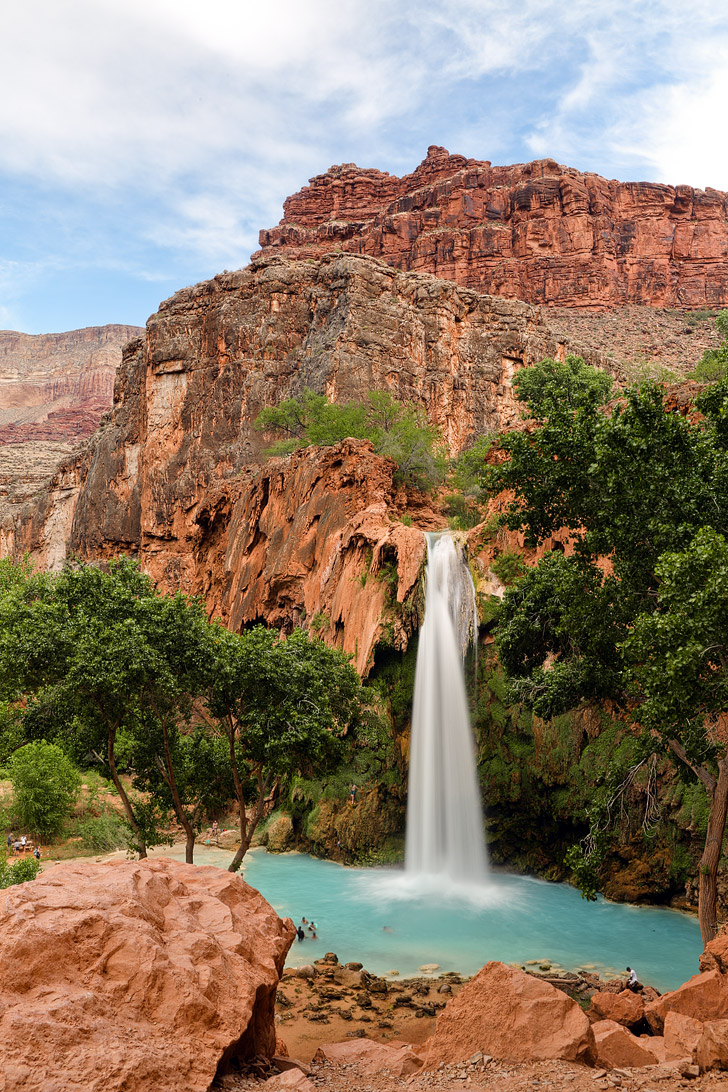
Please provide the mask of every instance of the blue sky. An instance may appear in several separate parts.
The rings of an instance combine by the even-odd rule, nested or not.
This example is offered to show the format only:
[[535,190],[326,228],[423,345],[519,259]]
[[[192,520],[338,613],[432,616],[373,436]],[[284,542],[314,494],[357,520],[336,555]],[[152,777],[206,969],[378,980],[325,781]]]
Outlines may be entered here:
[[204,0],[26,0],[4,8],[0,44],[0,328],[37,333],[115,322],[143,325],[158,303],[177,289],[246,263],[260,229],[279,222],[283,199],[333,163],[354,162],[403,175],[416,167],[430,144],[498,164],[545,157],[611,177],[728,188],[725,118],[728,99],[728,8],[709,0],[494,0]]

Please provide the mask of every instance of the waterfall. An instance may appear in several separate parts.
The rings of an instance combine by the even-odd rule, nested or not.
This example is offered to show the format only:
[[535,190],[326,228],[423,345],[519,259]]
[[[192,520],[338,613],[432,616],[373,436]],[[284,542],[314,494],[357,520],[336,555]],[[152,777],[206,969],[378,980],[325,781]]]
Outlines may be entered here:
[[451,534],[427,534],[428,559],[426,573],[425,618],[420,634],[416,667],[409,774],[406,848],[406,869],[408,874],[445,874],[452,879],[477,883],[487,879],[488,869],[474,751],[463,672],[463,659],[471,642],[477,637],[477,608],[473,583],[467,566]]

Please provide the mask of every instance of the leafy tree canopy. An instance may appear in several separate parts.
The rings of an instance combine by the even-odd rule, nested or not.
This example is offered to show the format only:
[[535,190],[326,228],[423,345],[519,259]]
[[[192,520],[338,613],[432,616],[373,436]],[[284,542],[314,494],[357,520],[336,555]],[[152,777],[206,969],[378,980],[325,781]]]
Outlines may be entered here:
[[397,465],[397,479],[423,489],[432,489],[443,481],[447,466],[447,462],[438,428],[429,423],[421,407],[398,402],[389,392],[371,391],[364,403],[350,401],[344,404],[330,403],[326,397],[308,389],[298,398],[285,400],[277,406],[264,409],[256,419],[255,426],[259,431],[278,433],[283,438],[268,449],[267,454],[288,454],[299,448],[311,445],[330,446],[348,437],[371,440],[377,453],[392,458]]
[[663,390],[653,382],[629,389],[608,407],[609,385],[573,357],[562,366],[550,360],[518,374],[517,392],[534,423],[529,429],[501,438],[508,460],[485,473],[490,491],[512,490],[506,525],[523,531],[528,545],[539,545],[558,529],[569,529],[574,552],[567,557],[553,551],[506,593],[496,636],[497,651],[510,679],[512,695],[546,717],[566,711],[585,699],[610,699],[630,710],[638,723],[703,781],[713,800],[701,876],[701,922],[705,938],[715,929],[714,890],[728,802],[727,732],[721,728],[728,692],[723,632],[728,616],[724,585],[728,531],[728,458],[726,439],[728,384],[723,380],[697,402],[703,418],[667,411]]
[[50,838],[62,829],[79,795],[81,780],[79,773],[63,751],[56,745],[39,740],[27,744],[14,752],[9,764],[8,770],[14,793],[13,810],[20,825],[45,838]]

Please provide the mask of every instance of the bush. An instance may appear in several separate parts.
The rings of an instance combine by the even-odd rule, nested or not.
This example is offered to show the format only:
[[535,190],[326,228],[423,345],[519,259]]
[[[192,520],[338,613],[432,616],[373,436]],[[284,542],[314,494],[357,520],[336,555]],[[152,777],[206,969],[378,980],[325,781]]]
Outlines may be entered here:
[[84,847],[98,853],[104,853],[125,847],[129,839],[129,826],[119,814],[113,810],[106,810],[98,815],[88,815],[77,819],[72,825],[70,833],[74,836],[80,837]]
[[13,885],[34,880],[41,870],[40,862],[33,857],[29,857],[9,864],[3,855],[0,855],[0,889],[4,889]]
[[526,573],[527,567],[520,554],[511,549],[507,549],[494,558],[490,565],[491,570],[505,586],[509,586]]
[[8,765],[9,775],[14,789],[14,812],[20,826],[48,839],[61,831],[70,814],[79,794],[81,782],[80,776],[73,764],[58,746],[40,740],[26,745],[14,753]]
[[443,481],[447,465],[438,428],[429,423],[422,408],[411,404],[400,403],[387,392],[371,391],[365,403],[350,402],[340,405],[329,402],[326,397],[307,389],[301,397],[285,400],[277,406],[264,409],[256,418],[255,427],[260,431],[276,433],[282,438],[264,452],[269,455],[283,455],[310,445],[331,446],[348,437],[370,440],[378,454],[390,457],[397,464],[396,480],[425,490],[435,488]]

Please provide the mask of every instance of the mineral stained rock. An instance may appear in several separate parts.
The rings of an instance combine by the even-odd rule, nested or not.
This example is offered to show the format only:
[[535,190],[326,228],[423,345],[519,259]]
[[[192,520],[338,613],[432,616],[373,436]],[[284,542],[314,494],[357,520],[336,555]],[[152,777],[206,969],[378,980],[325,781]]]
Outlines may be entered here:
[[489,962],[462,989],[438,1016],[435,1032],[429,1041],[425,1064],[428,1069],[436,1068],[441,1063],[457,1063],[466,1060],[478,1051],[500,1059],[515,1061],[559,1059],[590,1064],[595,1059],[595,1041],[588,1018],[576,1002],[546,982],[499,962]]
[[[441,428],[451,452],[457,453],[471,438],[519,419],[510,381],[517,368],[566,351],[534,307],[514,301],[494,299],[426,275],[402,273],[374,259],[330,255],[315,263],[266,259],[176,294],[149,321],[145,338],[129,342],[118,374],[113,413],[81,454],[66,462],[44,496],[0,527],[0,553],[18,555],[27,549],[42,566],[58,566],[67,549],[92,560],[130,552],[163,589],[203,594],[212,610],[233,626],[259,621],[286,629],[312,617],[365,668],[384,624],[390,646],[406,645],[407,613],[394,610],[412,593],[422,559],[422,536],[415,530],[390,524],[389,516],[409,513],[422,528],[439,526],[422,497],[395,486],[393,463],[374,455],[367,443],[301,453],[259,466],[266,441],[252,426],[260,410],[309,387],[341,402],[381,389],[420,405]],[[383,623],[381,605],[389,596],[392,616]],[[383,578],[397,565],[396,588]]]
[[0,1087],[30,1092],[110,1092],[129,1088],[137,1092],[206,1092],[213,1078],[232,1058],[275,1054],[274,1000],[279,977],[295,931],[290,920],[282,921],[262,897],[238,877],[212,867],[194,867],[159,858],[140,862],[72,863],[57,865],[33,882],[5,890],[0,908],[0,979],[4,985],[0,1010]]
[[698,190],[686,185],[612,181],[560,165],[550,158],[506,167],[451,154],[442,147],[430,146],[426,159],[410,174],[401,178],[373,169],[359,169],[354,163],[332,167],[284,203],[284,216],[277,227],[260,232],[260,254],[278,253],[297,258],[317,258],[332,251],[371,255],[402,269],[428,272],[482,292],[534,302],[600,309],[635,304],[700,308],[728,303],[728,194],[712,189]]

